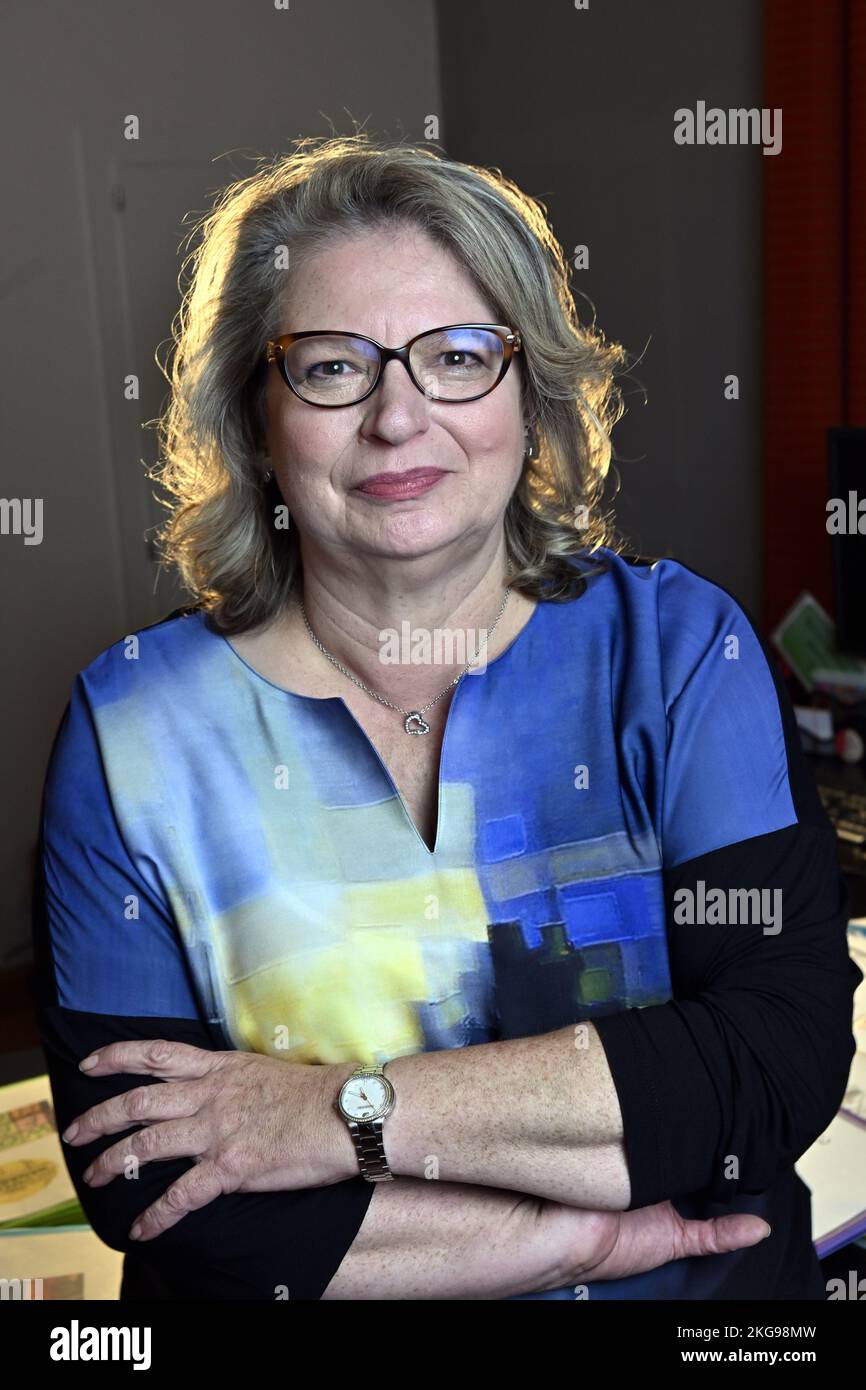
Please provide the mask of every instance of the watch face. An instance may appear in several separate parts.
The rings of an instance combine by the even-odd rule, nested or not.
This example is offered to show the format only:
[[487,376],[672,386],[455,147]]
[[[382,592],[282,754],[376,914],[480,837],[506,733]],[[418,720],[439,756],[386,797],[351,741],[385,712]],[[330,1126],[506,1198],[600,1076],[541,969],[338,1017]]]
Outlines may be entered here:
[[376,1075],[361,1075],[349,1079],[342,1089],[340,1096],[340,1105],[345,1115],[350,1119],[358,1121],[369,1121],[380,1117],[385,1111],[391,1098],[391,1092],[387,1081]]

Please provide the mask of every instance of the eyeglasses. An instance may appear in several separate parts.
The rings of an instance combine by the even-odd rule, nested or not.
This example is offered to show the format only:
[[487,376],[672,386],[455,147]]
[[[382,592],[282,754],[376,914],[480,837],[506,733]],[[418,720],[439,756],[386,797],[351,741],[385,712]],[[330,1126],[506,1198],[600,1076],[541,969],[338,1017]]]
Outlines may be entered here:
[[303,402],[332,409],[357,404],[371,395],[379,383],[386,363],[395,358],[404,364],[415,387],[427,397],[447,403],[469,402],[487,395],[503,380],[514,353],[522,349],[521,335],[504,325],[458,324],[425,331],[400,348],[387,348],[367,336],[338,331],[310,331],[284,335],[266,344],[267,363],[277,363],[287,385]]

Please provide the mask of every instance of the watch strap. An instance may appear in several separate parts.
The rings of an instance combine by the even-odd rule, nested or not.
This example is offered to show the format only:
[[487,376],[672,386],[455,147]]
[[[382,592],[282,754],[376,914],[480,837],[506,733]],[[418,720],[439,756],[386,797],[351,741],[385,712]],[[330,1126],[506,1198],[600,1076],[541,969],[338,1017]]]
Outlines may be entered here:
[[361,1174],[366,1180],[372,1182],[395,1180],[388,1164],[384,1148],[382,1120],[369,1123],[352,1122],[350,1129],[357,1153]]

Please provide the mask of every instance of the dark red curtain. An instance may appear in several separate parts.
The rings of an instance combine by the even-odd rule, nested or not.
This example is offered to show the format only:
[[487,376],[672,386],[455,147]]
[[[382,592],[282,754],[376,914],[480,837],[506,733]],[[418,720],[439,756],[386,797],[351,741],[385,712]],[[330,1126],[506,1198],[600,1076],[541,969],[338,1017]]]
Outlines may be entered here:
[[764,626],[771,628],[804,588],[810,590],[832,613],[830,547],[826,526],[826,428],[835,425],[866,425],[866,2],[856,0],[765,0],[764,106],[782,109],[782,152],[762,158],[764,186],[763,502],[764,512]]

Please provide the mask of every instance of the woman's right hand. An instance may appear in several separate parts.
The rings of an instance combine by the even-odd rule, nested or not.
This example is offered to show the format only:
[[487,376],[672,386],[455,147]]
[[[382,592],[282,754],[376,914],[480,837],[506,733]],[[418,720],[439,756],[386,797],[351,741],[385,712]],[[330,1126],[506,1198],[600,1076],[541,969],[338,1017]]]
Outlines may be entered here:
[[724,1253],[755,1245],[770,1234],[770,1226],[759,1217],[747,1214],[734,1214],[704,1220],[686,1219],[678,1214],[669,1200],[655,1205],[626,1212],[590,1211],[545,1201],[540,1218],[550,1232],[551,1248],[561,1251],[562,1267],[538,1291],[595,1281],[625,1278],[683,1258]]

